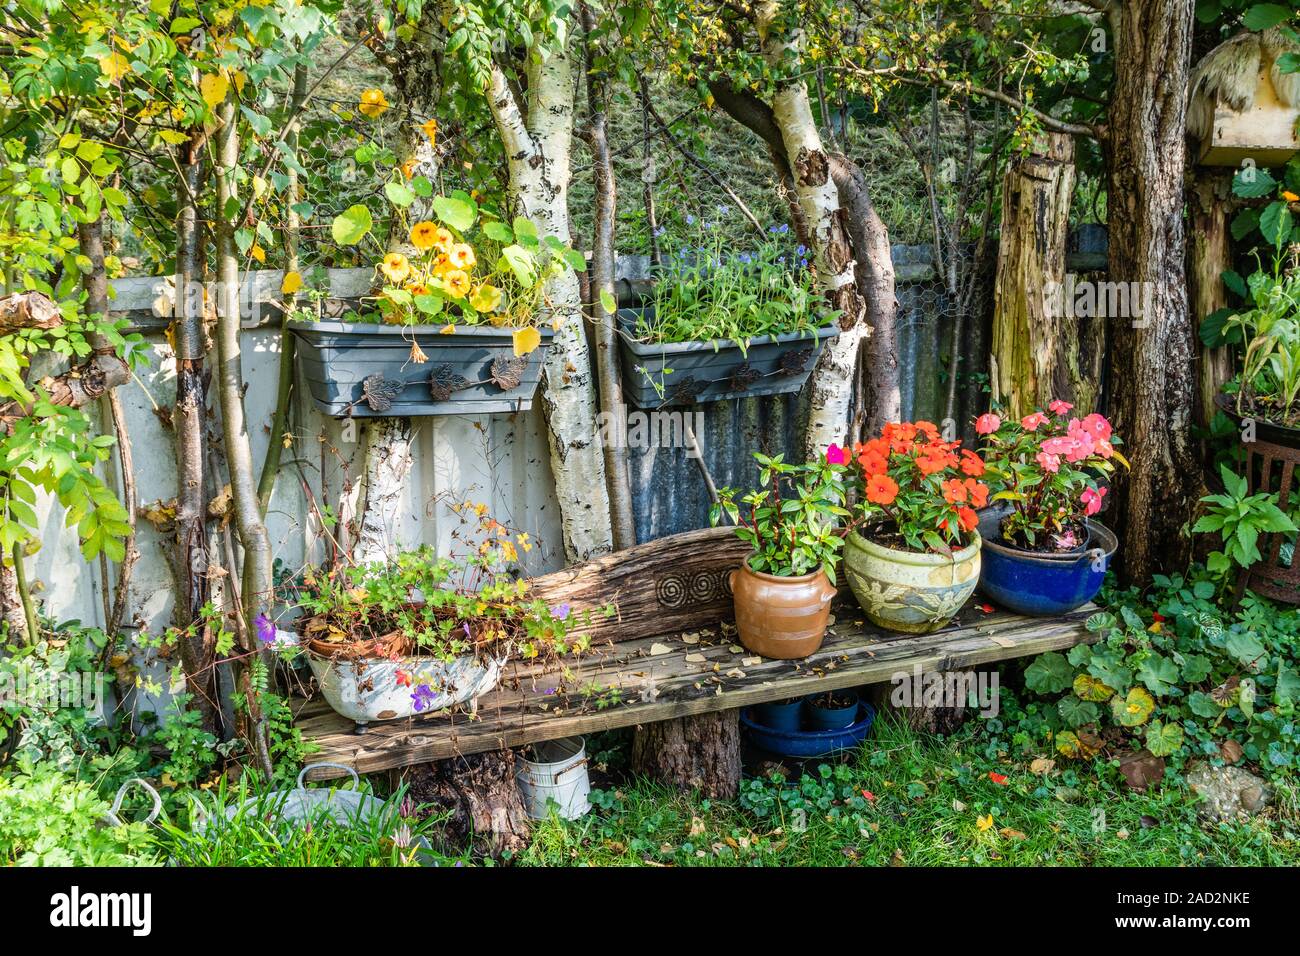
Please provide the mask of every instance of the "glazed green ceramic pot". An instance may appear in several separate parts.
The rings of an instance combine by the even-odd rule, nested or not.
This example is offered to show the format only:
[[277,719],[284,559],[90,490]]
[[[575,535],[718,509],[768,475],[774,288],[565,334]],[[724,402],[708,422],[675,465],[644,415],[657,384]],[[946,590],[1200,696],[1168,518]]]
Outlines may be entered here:
[[843,567],[854,595],[871,622],[888,630],[920,634],[932,632],[946,625],[970,597],[979,581],[981,541],[978,534],[970,545],[948,556],[891,549],[851,532],[846,539]]

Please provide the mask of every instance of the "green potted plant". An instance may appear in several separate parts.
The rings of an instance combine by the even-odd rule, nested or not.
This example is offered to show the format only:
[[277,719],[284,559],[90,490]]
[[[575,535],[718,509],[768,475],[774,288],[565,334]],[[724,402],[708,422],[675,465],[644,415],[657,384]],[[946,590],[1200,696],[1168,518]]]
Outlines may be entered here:
[[[586,268],[581,255],[552,237],[540,238],[535,224],[521,216],[509,224],[483,209],[468,194],[458,191],[431,199],[436,220],[419,220],[409,227],[408,252],[386,251],[376,263],[377,288],[362,310],[349,312],[342,320],[323,320],[304,308],[293,314],[287,326],[297,340],[302,372],[316,408],[332,416],[476,414],[527,410],[540,380],[545,353],[561,317],[549,314],[543,293],[546,284],[571,268]],[[357,204],[334,220],[334,236],[339,242],[357,244],[370,237],[371,217],[366,207]],[[405,199],[415,189],[430,189],[427,179],[388,193]]]
[[355,721],[359,733],[371,722],[433,713],[473,700],[494,688],[508,659],[554,659],[586,651],[590,640],[583,632],[590,623],[590,612],[577,613],[567,605],[552,607],[528,595],[528,582],[508,572],[520,546],[527,547],[527,536],[513,534],[486,515],[478,516],[483,545],[462,557],[440,557],[429,547],[399,553],[392,562],[307,570],[291,585],[293,602],[302,612],[291,634],[278,630],[264,615],[257,621],[259,638],[291,659],[303,652],[327,702],[342,715]]
[[696,234],[667,262],[647,300],[639,308],[619,310],[621,354],[628,400],[641,407],[657,407],[797,391],[807,379],[823,347],[838,335],[837,313],[828,310],[815,286],[804,248],[788,243],[788,226],[772,226],[765,241],[752,251],[736,254],[726,251],[717,223],[688,219]]
[[787,464],[781,456],[754,454],[760,469],[760,488],[746,494],[737,502],[735,489],[722,488],[709,516],[715,526],[725,513],[735,525],[736,536],[751,545],[754,551],[730,577],[740,641],[747,649],[766,657],[793,659],[806,657],[820,648],[828,622],[830,603],[836,594],[835,571],[842,542],[841,520],[847,517],[843,463],[827,458],[815,463]]
[[854,446],[858,499],[845,547],[845,572],[857,601],[872,622],[887,629],[910,633],[928,633],[945,625],[969,598],[979,578],[981,541],[977,528],[977,510],[987,504],[988,488],[980,481],[985,465],[976,453],[960,449],[960,441],[944,441],[932,422],[887,423],[878,437]]
[[1044,615],[1066,614],[1093,599],[1100,588],[1119,539],[1095,517],[1101,510],[1108,489],[1100,482],[1114,472],[1115,462],[1128,464],[1115,447],[1121,443],[1108,420],[1098,413],[1072,417],[1072,404],[1057,399],[1017,421],[990,411],[976,419],[975,431],[986,438],[983,453],[998,504],[981,515],[980,526],[985,540],[980,588],[1001,605],[1021,613]]

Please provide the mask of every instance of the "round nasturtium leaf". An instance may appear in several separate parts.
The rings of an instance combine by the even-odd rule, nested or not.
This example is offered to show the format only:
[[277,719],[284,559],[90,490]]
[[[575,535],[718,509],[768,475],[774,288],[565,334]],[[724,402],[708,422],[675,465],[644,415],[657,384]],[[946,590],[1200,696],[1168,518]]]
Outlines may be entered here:
[[369,209],[361,204],[354,204],[342,213],[335,217],[331,226],[331,233],[334,241],[341,245],[355,245],[373,228],[373,220]]

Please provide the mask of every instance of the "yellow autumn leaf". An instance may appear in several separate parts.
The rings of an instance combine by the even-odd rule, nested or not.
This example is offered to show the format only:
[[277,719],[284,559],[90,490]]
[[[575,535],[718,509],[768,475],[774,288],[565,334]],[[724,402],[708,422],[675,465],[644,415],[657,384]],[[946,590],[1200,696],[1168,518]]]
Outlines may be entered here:
[[259,244],[255,244],[248,250],[251,257],[261,263],[265,263],[266,257],[265,251]]
[[200,92],[205,103],[210,107],[214,107],[224,101],[228,93],[229,83],[225,76],[219,73],[206,74],[200,82]]
[[515,331],[513,335],[513,348],[515,357],[529,354],[539,346],[541,339],[540,332],[534,327],[529,326]]
[[282,294],[290,295],[294,294],[301,290],[303,283],[300,273],[296,271],[288,271],[284,276],[281,287]]
[[985,832],[992,828],[994,823],[993,816],[990,814],[977,818],[977,827],[980,832]]
[[131,72],[131,68],[129,60],[119,52],[113,52],[100,58],[98,62],[101,71],[109,80],[114,81]]
[[371,88],[362,92],[359,99],[358,110],[361,114],[371,119],[376,118],[388,109],[389,105],[383,91],[377,88]]
[[185,142],[189,139],[188,135],[177,130],[163,129],[158,132],[159,137],[165,142],[171,145],[178,145]]

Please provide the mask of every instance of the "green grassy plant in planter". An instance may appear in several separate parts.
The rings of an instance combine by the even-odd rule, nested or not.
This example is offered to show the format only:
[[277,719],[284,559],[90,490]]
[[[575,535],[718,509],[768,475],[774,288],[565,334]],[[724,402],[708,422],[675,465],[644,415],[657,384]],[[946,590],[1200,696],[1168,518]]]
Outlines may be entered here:
[[[416,221],[409,229],[409,254],[390,250],[376,265],[378,288],[370,301],[373,307],[339,321],[320,320],[304,309],[287,324],[297,339],[302,371],[317,409],[334,416],[471,414],[528,410],[541,376],[546,349],[564,317],[548,313],[543,292],[547,284],[572,268],[586,268],[582,256],[552,237],[540,238],[535,224],[521,216],[508,223],[477,204],[468,194],[459,191],[431,199],[437,220]],[[334,238],[344,245],[372,241],[370,212],[358,204],[334,219]],[[416,193],[432,188],[419,176],[408,186],[387,192],[410,203]]]
[[1100,482],[1113,474],[1116,463],[1128,465],[1116,448],[1121,442],[1107,419],[1096,412],[1082,417],[1071,415],[1073,405],[1058,399],[1016,421],[990,411],[976,419],[976,433],[985,436],[984,456],[998,506],[981,515],[981,528],[986,539],[981,587],[995,602],[1025,614],[1053,615],[1070,612],[1092,599],[1099,590],[1119,541],[1112,531],[1096,520],[1108,490]]
[[680,249],[665,266],[648,301],[639,308],[619,310],[621,354],[629,399],[640,407],[656,407],[796,391],[805,383],[825,343],[838,336],[837,313],[826,309],[806,260],[807,249],[787,243],[788,225],[770,227],[769,238],[754,251],[736,254],[725,251],[717,223],[695,222],[694,244]]
[[927,633],[941,628],[957,613],[973,591],[979,578],[981,541],[976,510],[987,503],[988,488],[979,480],[986,468],[977,454],[960,448],[960,441],[944,441],[932,422],[888,423],[880,435],[853,448],[860,485],[855,520],[862,530],[851,530],[846,538],[845,569],[852,591],[869,619],[882,628],[909,633]]
[[292,601],[304,614],[294,622],[295,635],[280,631],[264,616],[258,620],[259,637],[291,659],[303,652],[331,708],[356,722],[360,733],[369,722],[432,714],[474,700],[495,687],[508,660],[554,660],[586,651],[590,641],[584,632],[591,612],[578,613],[566,605],[551,607],[539,599],[530,599],[528,582],[509,573],[521,547],[531,547],[526,535],[513,533],[471,505],[457,509],[472,518],[477,514],[479,546],[463,557],[440,557],[429,547],[400,553],[392,562],[307,570],[292,586]]

